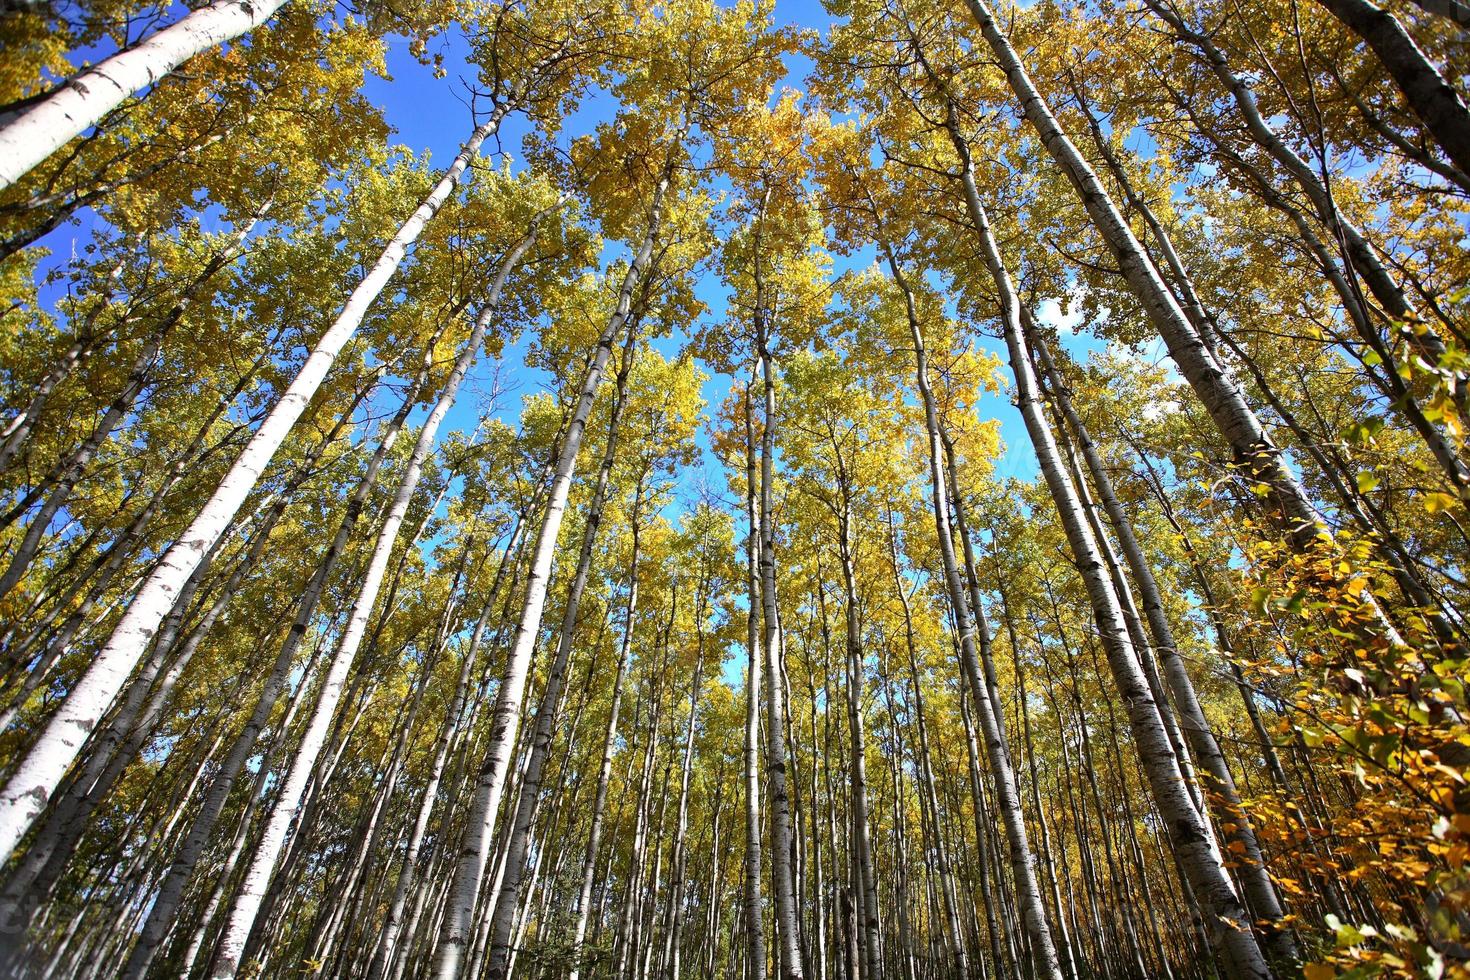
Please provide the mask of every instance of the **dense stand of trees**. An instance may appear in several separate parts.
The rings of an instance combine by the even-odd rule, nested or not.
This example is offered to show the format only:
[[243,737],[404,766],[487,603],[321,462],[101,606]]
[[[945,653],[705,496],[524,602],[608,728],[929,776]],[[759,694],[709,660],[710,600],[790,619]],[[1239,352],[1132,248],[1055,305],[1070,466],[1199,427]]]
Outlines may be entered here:
[[[1453,2],[1139,0],[1135,3],[829,0],[820,32],[762,0],[427,0],[358,6],[222,0],[199,7],[13,3],[0,22],[0,974],[16,977],[406,977],[1049,978],[1470,976],[1470,732],[1466,691],[1470,218],[1469,8]],[[447,165],[386,142],[388,122],[363,91],[398,39],[440,78],[446,38],[467,53],[465,136]]]

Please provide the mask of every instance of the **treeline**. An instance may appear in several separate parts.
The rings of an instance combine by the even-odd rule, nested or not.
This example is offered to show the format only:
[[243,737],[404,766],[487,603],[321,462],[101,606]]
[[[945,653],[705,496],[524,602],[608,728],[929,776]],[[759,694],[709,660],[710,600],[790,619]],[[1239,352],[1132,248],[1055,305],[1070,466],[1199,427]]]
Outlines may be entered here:
[[[1470,748],[1465,663],[1470,458],[1465,445],[1470,117],[1463,95],[1470,9],[1452,2],[1142,0],[1127,4],[827,0],[828,29],[800,29],[766,1],[428,0],[362,5],[218,0],[199,7],[19,3],[0,11],[0,768],[0,970],[13,977],[148,976],[938,978],[1470,976]],[[364,87],[400,38],[431,69],[446,38],[465,42],[475,72],[460,150],[447,164],[396,146]],[[1038,477],[1001,476],[997,398],[1018,408]],[[504,388],[545,378],[511,413]],[[495,155],[523,131],[519,167]]]

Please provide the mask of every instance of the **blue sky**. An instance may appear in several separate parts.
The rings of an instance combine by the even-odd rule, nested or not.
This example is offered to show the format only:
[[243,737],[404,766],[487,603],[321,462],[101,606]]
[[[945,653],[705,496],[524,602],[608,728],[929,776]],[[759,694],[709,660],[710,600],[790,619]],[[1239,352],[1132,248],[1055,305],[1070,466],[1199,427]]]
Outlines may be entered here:
[[[450,160],[473,126],[468,93],[477,73],[467,61],[468,46],[457,32],[450,32],[432,44],[429,51],[442,54],[445,76],[440,78],[410,55],[406,39],[388,38],[388,78],[369,76],[363,94],[381,108],[392,131],[388,142],[403,145],[418,154],[428,153],[440,166]],[[525,340],[506,348],[500,364],[478,363],[447,422],[446,430],[469,433],[487,412],[514,424],[524,396],[545,388],[548,378],[521,363]],[[1006,452],[996,465],[996,476],[1031,480],[1038,471],[1019,415],[1005,392],[984,397],[978,407],[982,416],[999,419]],[[42,269],[56,268],[91,238],[95,219],[86,211],[77,224],[65,224],[42,241],[53,253]],[[776,20],[826,32],[830,19],[819,3],[782,0],[776,6]],[[1064,344],[1074,356],[1083,357],[1102,346],[1094,337],[1072,333],[1075,323],[1052,303],[1038,310],[1041,320],[1060,326]],[[616,111],[616,104],[606,94],[593,94],[566,125],[565,134],[583,134]],[[719,322],[726,313],[726,289],[717,276],[706,270],[694,287],[710,322]],[[498,146],[487,146],[486,152],[502,152],[519,166],[521,142],[530,128],[524,118],[515,115],[504,124]],[[716,490],[726,481],[707,452],[704,461],[683,480],[687,491],[703,481]],[[787,55],[786,87],[801,90],[813,64],[805,56]],[[711,408],[726,396],[730,380],[706,370],[705,397]],[[868,253],[853,258],[835,257],[835,274],[872,259]],[[681,343],[680,337],[655,342],[665,357],[676,354]],[[504,392],[493,405],[485,403],[492,376],[499,381]],[[1003,345],[986,337],[981,345],[1003,359]],[[46,299],[56,300],[65,286],[57,283]],[[617,255],[621,244],[612,242],[606,254]],[[708,440],[703,432],[698,440],[704,449]]]
[[[467,47],[459,36],[449,36],[430,49],[443,52],[446,77],[438,78],[409,54],[406,40],[395,38],[389,41],[388,64],[390,79],[371,78],[365,90],[366,97],[381,107],[394,132],[389,139],[443,163],[452,157],[471,127],[468,94],[475,70],[466,63]],[[1032,479],[1037,469],[1018,413],[1005,394],[985,396],[979,408],[984,416],[999,419],[1007,453],[997,463],[997,476]],[[506,349],[503,376],[511,379],[511,389],[491,411],[511,422],[518,412],[521,396],[541,389],[547,377],[517,364],[520,348]],[[776,9],[777,20],[825,31],[830,19],[819,3],[779,2]],[[617,110],[612,99],[594,94],[568,124],[565,131],[573,135],[585,132]],[[726,312],[726,290],[716,275],[707,272],[696,284],[695,293],[708,308],[706,317],[717,323]],[[487,407],[472,397],[464,397],[448,419],[451,428],[466,431],[473,429],[480,413]],[[519,145],[528,128],[523,118],[517,117],[505,125],[498,150],[510,155],[513,165],[520,163]],[[786,87],[801,90],[812,63],[802,55],[787,57]],[[712,374],[703,391],[711,407],[724,397],[730,379]],[[1040,311],[1043,319],[1067,327],[1071,323],[1053,303]],[[1064,343],[1080,356],[1096,345],[1064,332]],[[703,477],[715,488],[724,485],[716,464],[705,461]],[[676,338],[658,344],[666,357],[675,353],[680,343]],[[1003,345],[988,338],[982,345],[1003,358]],[[836,273],[865,258],[853,260],[836,257]],[[488,378],[490,365],[480,364],[475,374]]]
[[[467,63],[468,45],[453,32],[430,48],[443,56],[445,76],[440,78],[410,55],[407,42],[399,37],[388,40],[388,78],[369,77],[363,95],[381,108],[392,131],[388,141],[404,146],[442,166],[452,158],[473,126],[468,93],[477,73]],[[522,398],[545,388],[548,377],[523,365],[525,338],[505,349],[499,365],[482,360],[475,368],[441,434],[441,444],[450,432],[470,433],[487,413],[514,424],[519,416]],[[994,467],[997,478],[1034,479],[1038,469],[1019,415],[1006,392],[984,396],[977,408],[983,417],[999,419],[1006,452]],[[720,494],[727,478],[709,453],[707,433],[698,436],[703,462],[682,475],[668,516],[675,517],[701,484]],[[43,272],[63,264],[93,236],[96,218],[84,212],[77,223],[62,226],[42,241],[53,253],[43,264]],[[1059,328],[1064,348],[1081,359],[1103,346],[1096,338],[1075,332],[1077,322],[1052,303],[1044,304],[1037,312],[1040,319]],[[819,4],[783,0],[776,7],[777,20],[825,31],[829,18]],[[584,133],[617,110],[607,95],[593,95],[568,122],[563,132],[572,136]],[[694,288],[697,296],[706,305],[708,322],[718,323],[726,316],[726,287],[713,272],[706,269]],[[513,117],[503,125],[499,145],[486,150],[509,154],[513,166],[519,165],[521,143],[529,128],[524,118]],[[790,55],[785,86],[800,91],[813,66],[804,56]],[[730,380],[706,370],[705,398],[711,409],[727,395]],[[872,260],[871,251],[851,258],[835,257],[834,274]],[[492,377],[502,383],[505,391],[493,405],[485,403]],[[678,353],[679,337],[655,342],[666,357]],[[739,683],[739,664],[732,658],[723,671],[727,683]],[[1004,361],[1004,347],[995,339],[982,338],[981,345]],[[58,299],[63,283],[47,289],[46,300]],[[605,255],[616,256],[622,249],[614,242]],[[421,420],[426,409],[421,408],[413,421]],[[420,542],[430,552],[434,541]],[[394,392],[379,397],[394,400]]]

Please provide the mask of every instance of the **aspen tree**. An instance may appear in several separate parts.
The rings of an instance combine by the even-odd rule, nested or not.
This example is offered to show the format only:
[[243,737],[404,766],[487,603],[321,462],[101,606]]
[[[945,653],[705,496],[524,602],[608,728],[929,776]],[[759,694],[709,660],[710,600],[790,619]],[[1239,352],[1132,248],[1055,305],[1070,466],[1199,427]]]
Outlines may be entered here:
[[420,432],[398,484],[390,509],[379,530],[368,569],[354,602],[344,634],[338,642],[312,714],[281,791],[272,808],[263,834],[230,912],[211,970],[213,977],[233,977],[240,968],[242,955],[290,827],[298,813],[302,796],[327,734],[345,683],[366,631],[399,531],[446,413],[454,402],[471,363],[478,357],[489,326],[497,315],[500,297],[507,280],[536,242],[537,226],[544,213],[533,217],[526,235],[508,250],[490,286],[482,308]]
[[654,258],[664,213],[666,195],[670,192],[678,144],[675,140],[651,193],[643,240],[623,276],[614,309],[596,342],[593,358],[582,383],[568,430],[559,450],[542,521],[536,541],[521,614],[494,706],[492,736],[481,770],[438,946],[436,974],[443,980],[459,976],[477,900],[520,723],[520,709],[531,653],[539,630],[557,540],[582,439],[590,412],[615,340],[628,325],[634,294]]
[[82,71],[8,119],[0,121],[0,190],[10,186],[76,137],[101,121],[105,115],[170,73],[195,56],[241,36],[270,19],[287,0],[216,0],[208,5],[194,9],[174,23]]
[[105,646],[0,791],[0,858],[9,858],[80,750],[86,735],[97,725],[147,646],[180,589],[242,505],[370,307],[402,264],[408,249],[458,185],[481,146],[524,95],[518,89],[498,102],[487,120],[480,124],[416,210],[397,230],[365,278],[356,287],[333,323],[314,345],[311,354],[208,501],[133,598]]

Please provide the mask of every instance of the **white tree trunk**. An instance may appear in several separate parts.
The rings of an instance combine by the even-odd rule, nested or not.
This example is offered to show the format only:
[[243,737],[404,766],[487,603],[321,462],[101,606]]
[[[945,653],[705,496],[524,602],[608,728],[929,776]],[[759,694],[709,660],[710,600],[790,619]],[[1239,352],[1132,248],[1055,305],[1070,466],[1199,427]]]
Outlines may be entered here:
[[552,742],[559,705],[572,650],[580,606],[590,572],[611,470],[616,460],[619,423],[635,349],[636,326],[630,326],[625,351],[617,376],[606,444],[587,512],[576,569],[566,600],[555,653],[535,717],[535,728],[506,852],[506,870],[490,913],[489,961],[483,975],[488,980],[501,980],[509,975],[513,952],[511,941],[515,916],[520,898],[526,853]]
[[746,385],[744,410],[746,463],[747,571],[747,671],[743,757],[745,792],[744,807],[745,823],[744,912],[746,935],[746,980],[765,980],[766,948],[764,935],[761,872],[762,825],[760,799],[760,715],[761,665],[759,624],[760,592],[759,560],[760,544],[756,455],[751,401],[757,365],[753,364],[750,382]]
[[[630,659],[639,591],[637,574],[640,542],[639,526],[641,517],[642,481],[636,491],[631,516],[632,549],[629,570],[623,635],[620,640],[618,660],[612,681],[610,707],[604,733],[596,786],[579,891],[577,895],[571,949],[574,957],[580,957],[590,919],[593,889],[596,882],[597,861],[606,814],[606,806],[618,731],[623,683]],[[568,974],[569,980],[579,980],[579,964],[575,962]],[[634,731],[638,729],[638,718],[635,710]]]
[[233,977],[240,967],[240,960],[290,828],[299,811],[303,794],[329,730],[347,678],[367,629],[403,521],[422,474],[423,466],[435,444],[438,428],[453,403],[467,371],[477,357],[507,278],[534,242],[536,234],[534,226],[502,262],[480,313],[439,397],[425,421],[400,480],[392,505],[378,534],[370,563],[306,730],[294,756],[281,793],[276,800],[226,924],[210,975],[216,978]]
[[1035,863],[1021,809],[1020,793],[993,698],[981,669],[976,642],[976,627],[982,622],[983,610],[970,610],[970,600],[954,550],[940,423],[928,378],[927,353],[912,291],[895,255],[885,246],[885,256],[895,282],[902,293],[915,351],[916,383],[925,412],[932,504],[941,559],[959,641],[961,665],[975,705],[988,752],[999,810],[1006,831],[1019,910],[1032,945],[1038,974],[1050,980],[1061,980],[1060,968],[1035,873]]
[[1074,405],[1044,339],[1035,337],[1035,348],[1049,381],[1055,402],[1075,434],[1093,482],[1136,584],[1173,702],[1179,713],[1182,732],[1200,766],[1211,775],[1209,790],[1220,798],[1216,802],[1218,823],[1236,828],[1225,836],[1242,844],[1244,859],[1237,871],[1256,918],[1269,921],[1267,939],[1273,943],[1276,953],[1288,962],[1298,957],[1290,934],[1282,922],[1284,912],[1268,871],[1252,822],[1243,808],[1228,762],[1207,720],[1164,611],[1162,593],[1129,518],[1115,492],[1110,475],[1084,423]]
[[[1089,595],[1113,677],[1127,709],[1133,739],[1158,808],[1188,882],[1217,924],[1212,939],[1228,972],[1240,978],[1267,978],[1273,975],[1252,933],[1250,919],[1232,884],[1206,818],[1196,808],[1123,619],[1123,613],[1086,520],[1079,497],[1062,464],[1061,455],[1043,412],[1021,322],[1019,303],[993,237],[974,182],[968,148],[952,128],[951,135],[960,164],[966,206],[978,238],[982,257],[996,287],[1009,356],[1016,384],[1017,400],[1041,469]],[[1054,951],[1051,958],[1051,972],[1059,976]]]
[[1103,185],[1059,124],[996,22],[986,0],[964,0],[1039,139],[1073,185],[1092,222],[1113,253],[1131,289],[1167,346],[1168,352],[1235,453],[1243,475],[1266,486],[1282,511],[1281,517],[1299,546],[1309,545],[1324,526],[1318,513],[1249,405],[1231,373],[1215,359],[1185,315]]
[[401,871],[395,885],[386,920],[366,974],[369,980],[380,980],[391,968],[404,925],[404,914],[409,891],[417,876],[420,854],[444,772],[452,748],[466,723],[466,703],[473,670],[494,605],[504,582],[506,565],[513,561],[525,523],[518,517],[507,538],[498,568],[465,651],[453,699],[437,738],[433,752],[433,761],[406,847]]
[[402,262],[407,250],[454,190],[485,139],[495,132],[512,105],[504,101],[471,136],[446,172],[386,246],[367,276],[360,282],[330,328],[322,335],[301,369],[190,526],[168,551],[134,598],[112,635],[0,791],[0,864],[7,860],[43,809],[88,737],[115,699],[190,575],[241,507],[261,475],[329,371],[335,359]]
[[778,977],[782,980],[800,980],[804,975],[792,854],[793,833],[787,775],[787,756],[784,724],[785,690],[782,674],[784,650],[779,614],[776,576],[773,501],[776,406],[773,368],[758,284],[755,315],[757,348],[762,371],[764,406],[761,451],[759,514],[761,547],[759,555],[767,717],[766,744],[766,764],[771,805],[771,842],[773,883],[779,927]]
[[671,180],[667,171],[654,191],[646,235],[624,277],[614,312],[601,334],[559,455],[544,516],[534,549],[521,615],[494,704],[489,747],[479,779],[444,917],[434,973],[441,980],[457,980],[471,935],[475,908],[519,728],[522,698],[535,642],[541,626],[549,578],[573,473],[590,412],[616,337],[629,319],[635,290],[653,257],[663,212],[663,199]]
[[218,0],[191,12],[173,24],[68,79],[40,100],[0,126],[0,190],[7,188],[76,137],[87,131],[123,102],[153,84],[196,55],[238,37],[268,20],[287,0]]

